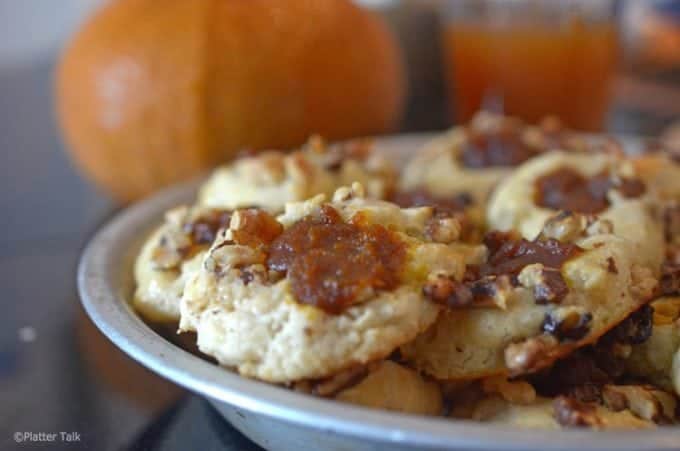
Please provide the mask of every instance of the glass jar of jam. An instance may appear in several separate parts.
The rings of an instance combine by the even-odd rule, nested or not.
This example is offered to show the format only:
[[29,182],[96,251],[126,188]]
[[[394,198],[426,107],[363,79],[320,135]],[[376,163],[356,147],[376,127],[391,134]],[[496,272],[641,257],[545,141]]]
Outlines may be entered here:
[[443,3],[443,47],[450,106],[458,122],[466,121],[479,109],[494,110],[535,122],[547,115],[556,115],[572,128],[591,131],[601,130],[605,123],[611,96],[611,83],[617,67],[618,47],[615,0],[448,0]]

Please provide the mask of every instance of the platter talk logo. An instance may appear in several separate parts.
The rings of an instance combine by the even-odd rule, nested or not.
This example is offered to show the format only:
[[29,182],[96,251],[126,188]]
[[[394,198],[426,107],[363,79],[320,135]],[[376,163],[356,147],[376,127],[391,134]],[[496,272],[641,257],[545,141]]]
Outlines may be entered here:
[[13,438],[16,443],[22,443],[27,442],[31,443],[42,442],[46,442],[50,443],[57,442],[63,443],[76,442],[81,442],[81,434],[78,432],[38,432],[18,431],[13,433]]

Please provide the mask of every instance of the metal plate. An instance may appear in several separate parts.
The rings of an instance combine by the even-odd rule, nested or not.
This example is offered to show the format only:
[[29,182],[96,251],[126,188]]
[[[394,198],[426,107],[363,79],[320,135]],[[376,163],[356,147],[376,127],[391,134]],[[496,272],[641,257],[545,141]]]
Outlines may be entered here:
[[[116,216],[97,233],[85,249],[78,268],[78,289],[85,309],[102,332],[127,354],[158,374],[209,399],[225,417],[255,442],[270,450],[370,450],[379,449],[402,450],[520,450],[524,451],[583,450],[637,451],[642,450],[680,450],[680,428],[661,428],[650,431],[597,432],[586,430],[564,430],[560,431],[524,430],[442,418],[431,418],[367,409],[297,393],[286,389],[245,378],[191,354],[163,339],[149,328],[132,310],[129,303],[133,289],[132,262],[147,232],[160,221],[165,210],[178,204],[192,202],[199,181],[166,190],[155,196],[130,207]],[[379,139],[376,145],[400,159],[424,141],[428,135],[408,135]]]

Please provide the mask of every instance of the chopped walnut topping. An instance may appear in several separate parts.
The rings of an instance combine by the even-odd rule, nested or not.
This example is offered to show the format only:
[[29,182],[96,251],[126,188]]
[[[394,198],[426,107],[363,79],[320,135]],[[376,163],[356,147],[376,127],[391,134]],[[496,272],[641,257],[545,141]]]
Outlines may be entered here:
[[449,307],[465,307],[470,305],[473,301],[471,292],[466,285],[444,275],[438,274],[431,278],[423,287],[423,293],[426,297],[439,304],[445,305]]
[[453,215],[453,216],[436,214],[426,223],[425,236],[433,242],[442,243],[451,243],[458,240],[460,237],[463,229],[462,220],[463,216]]
[[613,233],[613,226],[612,222],[606,219],[602,219],[594,215],[577,213],[574,213],[570,211],[562,210],[548,219],[543,226],[539,239],[544,241],[550,239],[554,239],[564,243],[573,242],[580,238],[590,236]]
[[584,311],[581,307],[570,306],[569,307],[559,308],[545,315],[541,328],[543,332],[548,333],[556,337],[560,342],[565,341],[576,341],[581,339],[589,333],[592,319],[592,314]]
[[675,398],[670,394],[654,388],[654,387],[642,385],[604,385],[602,392],[602,398],[605,406],[614,411],[619,411],[627,409],[640,418],[659,424],[664,424],[671,423],[675,416],[676,402]]
[[211,244],[215,239],[217,231],[228,226],[232,215],[231,211],[227,210],[212,210],[201,215],[193,220],[187,221],[183,226],[183,231],[190,236],[194,243],[199,244]]
[[508,275],[501,275],[497,276],[494,275],[490,276],[486,276],[470,283],[470,288],[473,294],[474,298],[479,300],[479,305],[485,301],[490,302],[501,309],[505,309],[508,301],[512,294],[513,290],[511,279]]
[[480,273],[484,275],[501,274],[518,274],[525,266],[538,263],[547,268],[559,269],[569,259],[576,257],[582,253],[582,249],[574,244],[563,243],[554,239],[528,241],[511,232],[501,232],[495,231],[487,234],[483,240],[489,251],[487,263],[480,268]]
[[494,306],[504,309],[513,290],[509,276],[487,276],[477,280],[458,282],[448,277],[441,275],[437,275],[423,286],[423,294],[433,301],[450,308],[458,308],[471,306],[480,307]]
[[570,427],[594,427],[599,426],[601,422],[596,413],[595,407],[590,404],[582,402],[574,398],[565,396],[558,396],[553,402],[553,414],[556,420],[560,425]]
[[560,270],[552,268],[545,268],[542,264],[538,263],[525,266],[518,276],[519,283],[526,288],[533,289],[534,300],[537,304],[560,303],[568,293],[568,288],[561,274]]
[[345,202],[355,198],[364,198],[366,195],[365,188],[359,183],[355,182],[349,187],[344,187],[338,188],[335,192],[333,196],[333,202]]
[[433,280],[424,288],[424,293],[435,301],[454,307],[472,305],[484,305],[490,302],[503,309],[514,291],[512,287],[520,284],[534,291],[535,298],[538,303],[558,303],[567,295],[568,289],[559,269],[565,261],[580,254],[582,250],[574,244],[564,244],[554,239],[528,241],[511,232],[494,231],[487,234],[484,239],[488,254],[485,263],[478,265],[469,265],[466,269],[466,276],[462,284],[451,281]]
[[513,277],[513,281],[533,290],[537,303],[560,302],[568,293],[568,288],[562,277],[560,267],[569,259],[579,255],[582,251],[579,247],[573,244],[566,244],[552,238],[543,240],[539,239],[529,241],[518,237],[511,232],[490,232],[485,237],[484,242],[490,252],[487,262],[479,267],[479,274],[483,276],[496,275],[509,275]]
[[231,241],[227,240],[213,246],[206,257],[204,264],[206,270],[210,271],[218,275],[222,275],[231,268],[242,268],[250,265],[263,264],[266,258],[266,254],[262,250],[242,245],[236,245]]
[[390,201],[403,208],[420,207],[432,207],[434,211],[431,219],[426,226],[426,236],[434,242],[449,243],[457,240],[472,241],[478,237],[477,231],[465,210],[473,203],[472,197],[467,193],[461,193],[448,197],[436,196],[423,187],[408,191],[398,191],[391,196]]
[[533,372],[549,364],[553,359],[553,353],[558,344],[556,338],[551,335],[543,334],[517,343],[513,343],[507,346],[504,351],[505,363],[511,374],[519,374]]
[[280,235],[283,231],[283,227],[275,218],[265,211],[258,209],[245,209],[238,210],[233,213],[229,227],[230,237],[236,244],[245,245],[253,247],[263,246],[270,243]]
[[585,215],[573,213],[569,211],[561,211],[552,216],[545,222],[541,232],[540,238],[543,240],[551,239],[555,239],[562,242],[572,242],[583,236],[589,222],[589,217]]
[[216,209],[202,210],[190,209],[186,207],[180,207],[166,212],[166,225],[158,246],[153,250],[152,261],[157,269],[170,269],[177,268],[185,258],[192,255],[198,249],[205,248],[214,241],[218,230],[227,226],[231,217],[231,211]]

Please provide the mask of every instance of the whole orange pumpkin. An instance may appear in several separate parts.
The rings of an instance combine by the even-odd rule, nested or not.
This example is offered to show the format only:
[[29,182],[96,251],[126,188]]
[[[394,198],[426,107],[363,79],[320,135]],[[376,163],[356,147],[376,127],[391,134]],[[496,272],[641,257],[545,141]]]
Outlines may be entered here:
[[402,113],[405,90],[404,70],[397,44],[384,23],[378,17],[346,0],[118,0],[107,5],[90,19],[68,45],[58,66],[56,85],[58,115],[68,148],[79,167],[122,202],[142,197],[157,188],[191,176],[228,159],[242,148],[290,147],[301,143],[312,133],[320,133],[331,140],[390,131],[397,123]]

